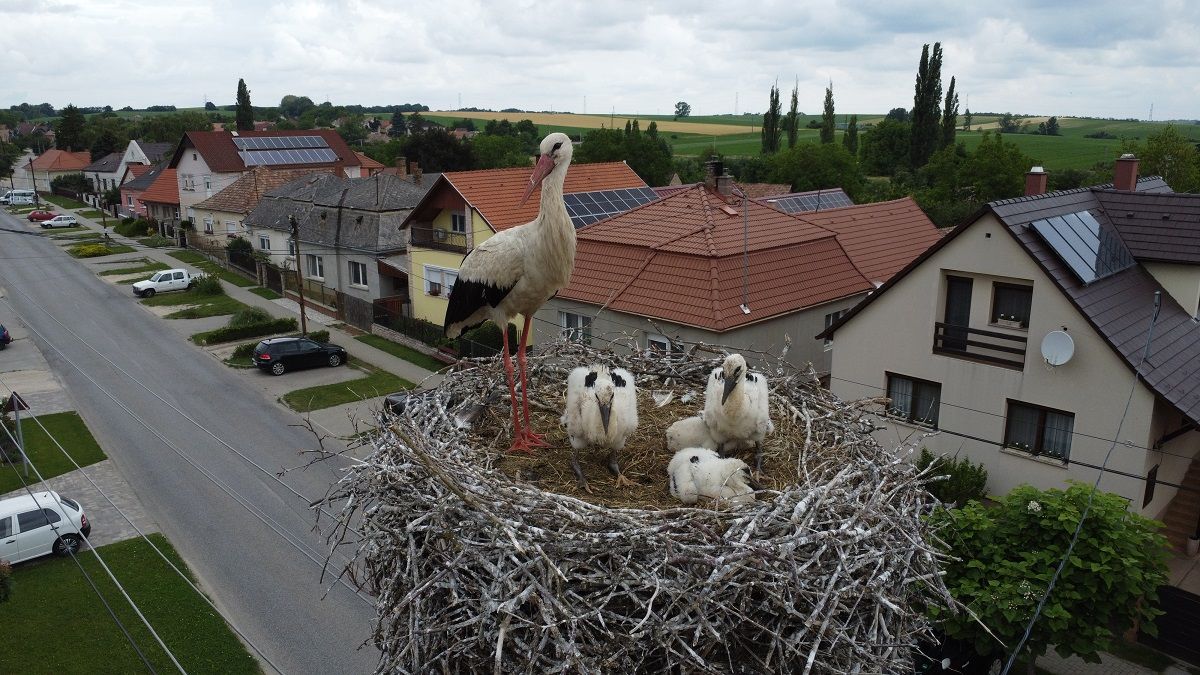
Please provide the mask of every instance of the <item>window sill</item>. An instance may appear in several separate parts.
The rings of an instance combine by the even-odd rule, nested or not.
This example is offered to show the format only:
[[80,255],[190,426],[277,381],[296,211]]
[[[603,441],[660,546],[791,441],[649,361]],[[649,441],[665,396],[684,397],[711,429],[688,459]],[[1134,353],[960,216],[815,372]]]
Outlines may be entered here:
[[1027,333],[1029,329],[1027,326],[1023,326],[1018,323],[994,322],[990,322],[988,325],[993,328],[999,328],[1019,331]]
[[363,290],[369,290],[369,286],[362,284],[349,283],[349,287],[356,289]]
[[1007,447],[1000,447],[1001,453],[1037,462],[1049,466],[1061,469],[1067,469],[1069,464],[1069,460],[1061,460],[1044,456],[1035,456],[1025,451]]
[[933,433],[939,431],[935,426],[909,420],[898,416],[884,412],[879,414],[880,417],[888,422],[898,424],[907,428],[920,431]]

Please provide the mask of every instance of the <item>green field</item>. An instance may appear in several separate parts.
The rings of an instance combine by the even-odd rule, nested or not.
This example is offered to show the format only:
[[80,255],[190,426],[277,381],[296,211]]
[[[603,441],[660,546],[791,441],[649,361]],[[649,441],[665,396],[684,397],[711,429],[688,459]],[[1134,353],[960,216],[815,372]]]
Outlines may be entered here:
[[280,399],[284,404],[298,412],[307,412],[384,395],[401,390],[412,389],[414,384],[391,373],[367,364],[360,363],[356,366],[367,371],[368,375],[359,379],[343,382],[300,389],[287,393]]
[[[29,461],[46,479],[76,470],[72,459],[81,466],[87,466],[106,459],[106,455],[102,451],[82,419],[76,412],[64,412],[37,416],[36,420],[22,415],[22,432]],[[25,477],[23,467],[20,463],[9,466],[0,463],[0,495],[22,488],[23,481],[37,482],[37,474],[31,470],[29,478]],[[70,459],[59,447],[55,440],[70,454]]]

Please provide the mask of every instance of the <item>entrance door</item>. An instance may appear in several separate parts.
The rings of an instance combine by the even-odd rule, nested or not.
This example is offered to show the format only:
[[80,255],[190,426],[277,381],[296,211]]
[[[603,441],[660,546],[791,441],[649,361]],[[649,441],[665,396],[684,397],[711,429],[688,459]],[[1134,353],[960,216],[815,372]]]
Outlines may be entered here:
[[945,326],[942,348],[965,351],[967,338],[967,328],[970,322],[970,310],[972,291],[972,279],[964,277],[947,276],[947,290],[944,319]]

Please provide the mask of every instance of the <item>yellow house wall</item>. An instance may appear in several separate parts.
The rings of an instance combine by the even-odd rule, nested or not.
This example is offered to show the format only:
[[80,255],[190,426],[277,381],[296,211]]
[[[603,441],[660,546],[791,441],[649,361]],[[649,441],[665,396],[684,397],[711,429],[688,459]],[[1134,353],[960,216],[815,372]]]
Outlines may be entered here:
[[1193,265],[1189,265],[1165,263],[1148,263],[1144,266],[1178,303],[1193,316],[1197,315],[1200,310],[1200,269]]

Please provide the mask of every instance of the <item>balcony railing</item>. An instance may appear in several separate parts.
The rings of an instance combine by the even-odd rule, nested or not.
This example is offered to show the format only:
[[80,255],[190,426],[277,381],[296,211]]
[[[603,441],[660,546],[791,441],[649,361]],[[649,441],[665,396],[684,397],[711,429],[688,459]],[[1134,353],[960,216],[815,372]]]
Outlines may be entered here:
[[411,230],[411,246],[465,253],[468,249],[466,234],[435,228],[413,226]]
[[949,356],[979,361],[1009,368],[1023,369],[1027,344],[1027,337],[993,331],[949,325],[937,321],[932,352]]

